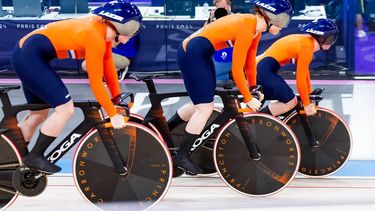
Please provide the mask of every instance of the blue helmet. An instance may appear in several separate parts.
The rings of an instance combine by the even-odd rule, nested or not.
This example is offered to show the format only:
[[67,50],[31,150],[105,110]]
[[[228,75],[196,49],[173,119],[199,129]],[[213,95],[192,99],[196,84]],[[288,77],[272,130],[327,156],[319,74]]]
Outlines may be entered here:
[[335,43],[338,37],[339,31],[337,26],[333,21],[326,19],[319,19],[311,22],[300,28],[301,31],[304,32],[311,34],[318,42],[321,47],[323,44],[332,45]]
[[291,3],[287,0],[250,0],[250,1],[253,5],[261,10],[261,13],[265,18],[268,25],[274,25],[280,28],[285,28],[290,22],[293,15],[293,11]]
[[103,17],[106,20],[110,21],[113,25],[118,33],[122,35],[132,35],[136,34],[139,30],[141,26],[142,19],[142,15],[140,11],[137,6],[127,1],[123,0],[116,0],[104,4],[97,8],[92,11],[93,14]]

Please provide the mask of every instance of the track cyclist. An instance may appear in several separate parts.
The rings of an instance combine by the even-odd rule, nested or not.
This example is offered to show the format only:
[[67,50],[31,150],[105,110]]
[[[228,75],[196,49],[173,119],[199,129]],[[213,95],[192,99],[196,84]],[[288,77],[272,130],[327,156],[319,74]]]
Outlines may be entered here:
[[273,34],[277,34],[281,29],[287,26],[291,19],[292,13],[292,8],[289,0],[253,0],[252,2],[255,7],[256,14],[234,14],[223,17],[205,26],[191,35],[182,42],[178,49],[177,56],[179,66],[183,76],[185,86],[192,102],[181,107],[169,121],[169,125],[170,129],[184,121],[188,121],[185,131],[184,139],[176,155],[173,157],[174,163],[177,167],[182,168],[191,173],[201,173],[203,170],[189,159],[189,151],[192,147],[195,141],[199,141],[199,135],[202,131],[213,110],[213,101],[216,82],[215,71],[212,56],[215,51],[234,45],[233,53],[232,72],[234,81],[240,92],[244,97],[244,101],[252,110],[258,110],[261,104],[259,100],[255,99],[251,95],[245,78],[243,69],[246,68],[247,79],[250,86],[256,85],[256,54],[258,45],[262,32],[268,31]]
[[270,114],[275,116],[284,115],[293,109],[297,104],[297,99],[292,90],[283,78],[277,73],[280,67],[294,60],[297,64],[296,75],[296,83],[298,91],[304,106],[304,110],[307,115],[314,115],[317,111],[314,103],[310,103],[309,95],[312,91],[310,80],[309,65],[312,59],[314,53],[320,50],[328,50],[334,44],[337,39],[339,31],[335,23],[327,19],[319,19],[308,23],[299,30],[307,34],[292,34],[284,37],[278,40],[269,47],[262,55],[257,58],[257,83],[262,86],[266,100],[278,100],[261,109],[261,112]]
[[117,129],[125,127],[126,123],[123,116],[118,113],[102,81],[103,75],[112,97],[119,95],[120,91],[117,74],[112,57],[112,48],[120,43],[125,43],[138,32],[141,26],[142,16],[138,8],[130,3],[122,0],[118,0],[104,4],[92,11],[95,16],[60,21],[48,24],[44,27],[36,30],[23,37],[15,47],[12,57],[12,65],[22,83],[24,93],[28,103],[46,103],[56,110],[48,117],[48,109],[39,111],[29,111],[24,120],[18,124],[26,141],[30,140],[37,126],[43,122],[35,145],[24,159],[24,163],[27,167],[31,167],[47,173],[55,173],[61,171],[60,167],[49,162],[44,156],[44,152],[60,133],[74,113],[74,107],[70,94],[60,78],[50,65],[51,59],[78,58],[85,58],[87,62],[87,69],[88,77],[93,94],[108,114],[113,127]]

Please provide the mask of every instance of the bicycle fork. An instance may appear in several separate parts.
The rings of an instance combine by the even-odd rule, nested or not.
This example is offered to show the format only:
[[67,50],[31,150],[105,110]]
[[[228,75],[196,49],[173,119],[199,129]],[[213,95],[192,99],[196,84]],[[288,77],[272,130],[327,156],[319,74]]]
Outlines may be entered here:
[[254,161],[256,161],[260,160],[261,156],[256,145],[254,137],[252,134],[247,122],[242,113],[238,113],[235,117],[235,120],[242,136],[244,140],[250,156]]
[[303,111],[303,107],[299,106],[297,106],[297,112],[300,118],[301,123],[302,123],[303,128],[306,134],[310,145],[314,148],[318,147],[319,145],[320,144],[313,131],[312,125],[310,119],[310,117],[303,113],[300,112]]
[[239,109],[240,105],[238,102],[237,98],[234,98],[230,97],[229,99],[221,97],[225,106],[224,108],[224,112],[232,113],[235,118],[236,123],[244,140],[250,156],[254,161],[258,161],[261,157],[261,155],[256,145],[255,140],[253,136],[246,120],[243,115],[243,113],[238,112],[238,107]]
[[123,161],[120,154],[117,146],[112,137],[110,129],[106,128],[102,126],[98,125],[97,128],[98,131],[101,139],[107,151],[114,166],[116,173],[123,176],[127,175],[129,170],[126,161]]

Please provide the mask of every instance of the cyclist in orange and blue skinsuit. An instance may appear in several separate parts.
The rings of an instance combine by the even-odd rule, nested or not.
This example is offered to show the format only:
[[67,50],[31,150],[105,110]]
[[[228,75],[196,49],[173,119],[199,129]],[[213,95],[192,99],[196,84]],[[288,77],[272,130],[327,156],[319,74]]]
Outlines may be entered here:
[[213,101],[216,82],[214,65],[212,60],[212,56],[215,51],[228,47],[229,42],[233,44],[233,51],[232,72],[235,83],[241,93],[244,97],[244,101],[248,106],[254,110],[258,110],[261,104],[259,101],[251,96],[244,74],[244,67],[246,70],[247,79],[250,85],[256,85],[256,60],[255,62],[257,48],[262,32],[269,30],[272,34],[277,34],[281,28],[285,27],[290,21],[292,13],[291,5],[288,0],[254,0],[253,3],[257,12],[256,15],[250,14],[234,14],[223,17],[205,26],[184,40],[180,46],[177,53],[178,63],[183,76],[185,86],[193,104],[188,104],[179,109],[175,115],[169,121],[170,128],[182,121],[189,121],[185,129],[184,139],[177,153],[173,158],[175,165],[188,171],[194,173],[201,173],[202,169],[191,161],[188,155],[191,147],[198,138],[213,110]]
[[123,116],[118,114],[102,81],[103,75],[113,98],[121,93],[117,78],[117,74],[112,57],[112,47],[126,42],[140,30],[142,15],[137,7],[125,1],[118,0],[113,2],[105,4],[92,11],[97,16],[59,21],[47,25],[43,28],[34,31],[22,38],[13,51],[12,62],[14,69],[21,80],[26,98],[28,103],[45,103],[56,109],[48,118],[48,109],[40,111],[30,111],[27,116],[19,125],[26,141],[30,140],[37,126],[44,121],[37,142],[31,151],[24,159],[24,165],[49,173],[59,172],[61,168],[49,162],[43,155],[50,144],[60,133],[73,114],[74,108],[69,92],[59,77],[49,64],[52,59],[75,58],[86,58],[89,82],[94,95],[109,115],[113,128],[123,128],[126,124]]
[[266,113],[276,116],[286,113],[294,108],[297,104],[297,99],[292,90],[282,77],[277,74],[279,68],[293,60],[297,63],[296,75],[296,85],[302,102],[304,106],[305,113],[308,115],[313,115],[317,112],[314,104],[309,101],[309,95],[312,91],[310,80],[309,65],[313,57],[314,52],[321,50],[328,50],[336,41],[338,34],[338,28],[333,22],[327,19],[319,19],[308,24],[301,28],[302,31],[309,34],[295,34],[289,35],[278,40],[274,43],[261,55],[257,59],[257,83],[262,86],[265,99],[279,101],[270,104],[260,111]]

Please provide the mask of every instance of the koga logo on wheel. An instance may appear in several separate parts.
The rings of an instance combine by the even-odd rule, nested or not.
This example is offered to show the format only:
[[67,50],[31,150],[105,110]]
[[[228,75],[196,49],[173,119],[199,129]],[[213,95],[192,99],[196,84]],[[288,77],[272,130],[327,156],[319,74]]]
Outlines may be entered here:
[[212,124],[212,125],[209,130],[206,130],[202,135],[200,138],[196,139],[191,149],[190,150],[191,152],[195,150],[197,147],[201,145],[201,143],[211,135],[215,129],[220,127],[220,125],[216,124]]
[[52,155],[47,159],[52,162],[56,160],[60,157],[62,153],[66,151],[74,144],[76,139],[82,136],[81,134],[73,133],[69,140],[67,140],[62,144],[58,150],[54,151]]

